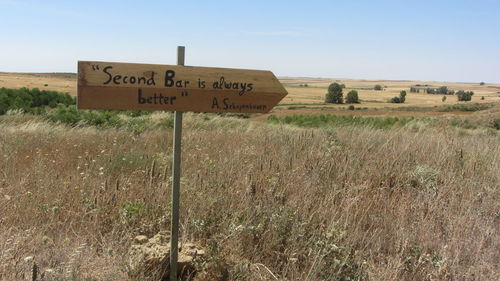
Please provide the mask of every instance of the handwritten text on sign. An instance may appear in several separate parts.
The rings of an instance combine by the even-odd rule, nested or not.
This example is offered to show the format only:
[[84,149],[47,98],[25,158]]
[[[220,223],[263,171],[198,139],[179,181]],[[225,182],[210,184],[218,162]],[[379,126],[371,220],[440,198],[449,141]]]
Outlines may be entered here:
[[218,68],[118,63],[96,62],[78,62],[78,107],[85,109],[116,109],[190,111],[205,112],[232,112],[245,113],[270,111],[287,93],[272,72],[266,71]]

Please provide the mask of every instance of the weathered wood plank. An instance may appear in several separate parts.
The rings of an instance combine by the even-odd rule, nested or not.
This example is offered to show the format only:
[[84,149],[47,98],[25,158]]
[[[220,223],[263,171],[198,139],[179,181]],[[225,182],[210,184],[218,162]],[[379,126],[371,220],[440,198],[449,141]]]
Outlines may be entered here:
[[78,108],[85,109],[119,109],[142,110],[190,111],[203,112],[230,112],[247,113],[268,112],[288,93],[271,71],[219,68],[140,64],[97,62],[78,62]]

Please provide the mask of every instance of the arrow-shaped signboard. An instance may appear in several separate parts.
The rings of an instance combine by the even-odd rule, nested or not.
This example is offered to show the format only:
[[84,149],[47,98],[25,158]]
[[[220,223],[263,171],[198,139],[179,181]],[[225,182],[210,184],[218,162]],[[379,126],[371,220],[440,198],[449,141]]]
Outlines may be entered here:
[[286,96],[287,92],[272,72],[268,71],[169,65],[142,64],[80,61],[78,65],[78,109],[112,109],[214,112],[253,113],[267,113],[282,99]]

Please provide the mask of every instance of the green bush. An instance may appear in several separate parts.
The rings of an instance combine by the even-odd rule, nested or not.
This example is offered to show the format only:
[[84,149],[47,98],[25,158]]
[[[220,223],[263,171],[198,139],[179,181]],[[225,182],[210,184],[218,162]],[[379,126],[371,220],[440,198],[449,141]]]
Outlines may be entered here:
[[40,110],[41,107],[48,107],[55,108],[58,104],[69,105],[73,105],[76,103],[76,99],[68,94],[54,91],[39,90],[38,88],[30,89],[26,88],[16,89],[11,89],[2,87],[0,90],[0,115],[4,114],[9,110],[23,110],[24,112],[35,113],[45,112],[44,110]]
[[358,92],[356,90],[352,90],[347,94],[346,99],[346,103],[360,103],[359,100]]
[[500,118],[497,118],[492,121],[492,126],[491,124],[492,128],[493,128],[497,130],[500,130]]
[[389,102],[394,103],[403,103],[405,102],[406,94],[407,96],[406,90],[405,92],[404,90],[400,92],[400,96],[398,97],[394,97],[389,100]]
[[374,90],[379,91],[380,91],[384,88],[382,86],[377,84],[377,85],[374,86]]
[[122,122],[118,115],[118,112],[99,110],[101,111],[95,111],[83,110],[82,113],[82,121],[85,125],[98,126],[119,126],[123,123]]
[[121,111],[110,111],[102,110],[98,111],[82,110],[77,110],[76,105],[70,105],[68,106],[60,104],[57,108],[49,112],[46,116],[50,121],[57,122],[68,124],[74,126],[78,124],[88,125],[93,126],[118,126],[122,125],[123,121],[118,116]]
[[474,92],[472,91],[465,91],[461,90],[456,93],[459,102],[460,101],[471,101],[472,97],[474,94]]
[[390,99],[389,102],[392,103],[401,103],[401,101],[400,97],[394,97]]
[[50,121],[63,123],[72,125],[73,126],[77,124],[81,121],[82,118],[80,113],[76,108],[76,106],[71,106],[59,105],[57,108],[51,111],[47,114],[47,117]]

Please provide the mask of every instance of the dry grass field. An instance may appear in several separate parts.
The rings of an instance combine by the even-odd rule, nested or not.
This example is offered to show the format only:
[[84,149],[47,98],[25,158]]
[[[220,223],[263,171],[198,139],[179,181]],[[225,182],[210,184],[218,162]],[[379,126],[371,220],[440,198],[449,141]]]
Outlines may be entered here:
[[0,87],[19,89],[23,87],[32,88],[38,88],[41,90],[52,90],[67,93],[75,97],[77,88],[76,74],[48,73],[0,73]]
[[[375,84],[388,85],[387,91],[360,90],[363,110],[350,111],[336,106],[326,109],[313,105],[298,109],[289,109],[290,104],[321,103],[326,87],[331,80],[282,79],[291,94],[273,114],[281,118],[298,113],[352,115],[363,115],[352,119],[339,119],[338,123],[314,124],[310,127],[264,121],[269,115],[253,117],[264,122],[207,114],[184,114],[181,192],[181,241],[195,243],[206,250],[206,257],[196,263],[197,274],[189,279],[198,281],[235,280],[374,280],[459,280],[500,280],[500,136],[498,132],[500,117],[497,89],[471,84],[447,84],[451,89],[475,90],[474,103],[483,94],[489,107],[469,112],[437,111],[431,108],[442,105],[441,96],[423,95],[419,102],[412,93],[406,98],[412,110],[397,110],[384,101],[415,82],[397,82],[342,80],[348,87],[371,87]],[[120,116],[127,124],[94,126],[78,122],[72,126],[53,122],[45,116],[11,112],[0,117],[0,280],[31,280],[35,262],[39,269],[38,281],[139,281],[128,278],[127,258],[133,237],[140,234],[151,236],[162,230],[169,230],[172,139],[172,114],[162,112],[138,117]],[[35,87],[74,93],[76,79],[70,75],[52,75],[0,74],[0,87]],[[307,89],[288,84],[308,82]],[[456,97],[450,95],[446,103],[455,103]]]
[[[183,241],[195,242],[208,250],[206,260],[197,264],[198,274],[192,280],[493,280],[499,279],[500,241],[499,223],[500,141],[495,130],[453,128],[445,122],[414,121],[403,127],[381,129],[359,126],[348,126],[310,129],[208,115],[188,114],[185,119],[181,205],[181,233]],[[0,120],[0,280],[30,280],[33,261],[38,265],[46,280],[127,280],[127,251],[133,237],[138,234],[152,235],[169,227],[169,190],[171,167],[171,130],[158,127],[141,133],[117,128],[71,127],[49,123],[38,117],[10,114]],[[483,116],[498,115],[498,108],[465,116],[472,123]],[[165,122],[172,114],[160,113],[147,117],[156,123]]]

